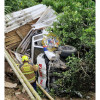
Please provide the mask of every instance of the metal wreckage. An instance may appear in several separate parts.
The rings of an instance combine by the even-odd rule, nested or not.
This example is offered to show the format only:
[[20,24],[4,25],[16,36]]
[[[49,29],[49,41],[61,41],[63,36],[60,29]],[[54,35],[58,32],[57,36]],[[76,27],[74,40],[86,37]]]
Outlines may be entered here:
[[[41,4],[28,8],[15,12],[6,15],[5,18],[5,57],[8,62],[15,73],[19,79],[24,87],[28,87],[26,90],[29,95],[32,98],[30,99],[34,99],[34,97],[31,96],[35,94],[35,97],[36,99],[40,100],[40,96],[39,98],[34,91],[34,90],[27,89],[32,87],[30,85],[25,78],[19,70],[18,65],[21,64],[22,64],[21,58],[23,55],[27,55],[30,59],[30,62],[39,64],[39,67],[37,75],[38,76],[37,79],[38,80],[37,84],[41,87],[43,91],[48,92],[50,88],[54,87],[53,83],[58,79],[61,78],[52,74],[55,72],[62,73],[62,72],[67,70],[67,68],[64,59],[71,55],[77,51],[75,47],[67,45],[65,46],[60,46],[59,44],[60,40],[52,33],[50,33],[47,31],[45,30],[49,27],[53,27],[52,25],[54,21],[57,21],[56,17],[55,12],[51,7],[47,7],[46,5]],[[50,98],[49,99],[53,100],[52,97],[51,98],[49,94],[46,95]],[[21,81],[20,78],[22,78],[24,82]],[[17,74],[19,73],[21,76],[21,77]],[[28,92],[31,91],[30,93]]]

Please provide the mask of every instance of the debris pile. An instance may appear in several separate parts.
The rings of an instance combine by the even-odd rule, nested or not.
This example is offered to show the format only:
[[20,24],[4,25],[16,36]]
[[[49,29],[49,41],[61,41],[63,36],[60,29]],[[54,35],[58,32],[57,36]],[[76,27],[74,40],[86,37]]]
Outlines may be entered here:
[[[61,72],[65,70],[66,70],[66,64],[60,58],[60,54],[62,54],[62,51],[59,50],[59,41],[56,37],[49,36],[49,39],[47,36],[49,33],[45,30],[49,27],[52,26],[53,22],[56,21],[57,21],[56,18],[55,11],[49,7],[46,6],[42,4],[40,4],[23,10],[12,13],[13,14],[6,15],[5,20],[6,24],[5,25],[5,45],[6,47],[5,52],[5,56],[11,67],[19,79],[23,86],[24,87],[31,98],[31,99],[35,99],[33,95],[32,97],[32,93],[36,95],[35,96],[38,100],[41,100],[40,96],[32,89],[30,89],[32,87],[26,79],[19,69],[19,65],[22,64],[22,60],[21,59],[23,55],[27,55],[30,59],[29,63],[30,62],[35,64],[35,63],[39,64],[38,75],[38,82],[37,84],[51,100],[54,100],[45,92],[50,90],[49,89],[54,85],[52,85],[56,80],[55,76],[52,76],[52,73],[57,71]],[[76,52],[76,49],[74,48],[75,50],[70,53],[70,55]],[[16,87],[15,84],[12,84],[13,87]],[[48,50],[53,48],[57,48],[56,49],[50,50]],[[46,43],[42,44],[43,40],[44,42]],[[7,88],[8,86],[5,84],[5,85]],[[7,83],[7,84],[11,84],[12,83]],[[18,94],[20,93],[16,93],[16,95]],[[45,37],[45,41],[44,40]],[[67,47],[69,47],[68,45]],[[25,80],[25,84],[24,82]],[[29,91],[31,90],[31,92]],[[36,49],[38,50],[35,50]],[[69,52],[69,49],[68,50]]]
[[[32,100],[34,100],[36,98],[37,100],[41,100],[41,98],[34,90],[25,77],[19,69],[18,67],[20,63],[21,64],[22,64],[21,57],[26,54],[29,58],[30,56],[30,62],[34,62],[31,59],[31,54],[32,40],[32,36],[36,40],[37,37],[34,37],[35,36],[41,34],[42,34],[42,36],[41,40],[42,42],[43,35],[42,33],[44,29],[51,25],[53,25],[52,24],[56,17],[55,13],[51,8],[41,4],[33,7],[28,8],[17,12],[11,13],[13,14],[6,15],[5,20],[6,23],[5,28],[5,47],[6,45],[5,53],[5,57],[8,62],[16,75],[22,84],[25,89]],[[52,100],[54,99],[37,83],[37,84],[48,97],[49,98]],[[9,84],[16,85],[8,82],[5,82],[5,87],[8,87]],[[16,86],[12,87],[13,88]],[[34,41],[36,42],[38,41]],[[43,47],[42,48],[43,50]],[[35,98],[34,97],[35,95]]]

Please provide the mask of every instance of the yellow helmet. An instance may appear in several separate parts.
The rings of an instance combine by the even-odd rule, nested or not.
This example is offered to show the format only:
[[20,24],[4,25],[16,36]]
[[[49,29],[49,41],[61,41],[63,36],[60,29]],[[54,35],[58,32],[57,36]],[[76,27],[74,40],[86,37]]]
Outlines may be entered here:
[[24,55],[23,57],[22,55],[22,61],[29,61],[28,56]]

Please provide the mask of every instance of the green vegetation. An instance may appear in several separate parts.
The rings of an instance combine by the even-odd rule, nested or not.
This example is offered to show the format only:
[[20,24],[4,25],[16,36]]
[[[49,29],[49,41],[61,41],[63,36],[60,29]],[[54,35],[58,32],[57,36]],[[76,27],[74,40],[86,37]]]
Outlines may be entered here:
[[[95,84],[95,5],[93,1],[89,0],[90,1],[84,0],[66,0],[68,1],[64,1],[66,5],[66,6],[62,4],[63,6],[61,10],[58,6],[57,10],[55,11],[61,12],[58,16],[58,21],[53,24],[54,27],[49,29],[49,31],[51,31],[59,37],[61,41],[61,45],[71,45],[76,47],[78,51],[78,57],[73,56],[68,58],[67,59],[66,65],[71,68],[69,70],[59,75],[64,76],[55,83],[59,86],[58,95],[65,92],[66,93],[73,93],[73,91],[79,91],[83,92],[86,91],[95,90],[93,88]],[[60,3],[59,5],[61,5],[61,1],[56,3]],[[50,1],[54,2],[52,0],[49,1],[52,2]]]
[[[5,0],[5,11],[6,14],[12,12],[16,11],[30,7],[35,5],[38,4],[38,3],[33,0]],[[9,6],[10,9],[8,9],[10,11],[6,11],[7,10],[7,6]]]
[[[63,77],[54,83],[59,87],[57,93],[57,95],[61,94],[68,93],[72,95],[76,91],[84,92],[93,91],[91,90],[95,91],[95,2],[94,2],[91,0],[13,0],[15,1],[9,0],[5,0],[5,9],[6,13],[12,12],[15,11],[22,9],[42,3],[42,4],[46,4],[48,7],[49,5],[57,12],[58,18],[57,16],[58,21],[53,24],[54,27],[53,28],[49,28],[49,31],[51,31],[59,37],[61,41],[61,45],[71,45],[76,47],[78,51],[78,56],[73,56],[66,59],[66,65],[70,68],[66,72],[60,73],[60,77],[61,76]],[[55,93],[55,89],[56,88],[52,89],[53,93]],[[59,73],[54,73],[57,74]]]

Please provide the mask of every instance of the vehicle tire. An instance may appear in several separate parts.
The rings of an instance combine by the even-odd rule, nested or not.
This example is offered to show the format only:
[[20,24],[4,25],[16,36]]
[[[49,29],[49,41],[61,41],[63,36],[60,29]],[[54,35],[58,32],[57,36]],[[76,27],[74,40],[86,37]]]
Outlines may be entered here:
[[58,47],[58,50],[62,52],[61,53],[60,56],[64,58],[67,58],[68,56],[72,56],[72,54],[75,54],[77,50],[75,47],[68,45],[64,46],[62,46]]

